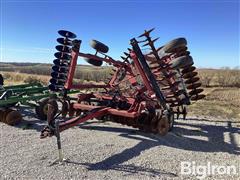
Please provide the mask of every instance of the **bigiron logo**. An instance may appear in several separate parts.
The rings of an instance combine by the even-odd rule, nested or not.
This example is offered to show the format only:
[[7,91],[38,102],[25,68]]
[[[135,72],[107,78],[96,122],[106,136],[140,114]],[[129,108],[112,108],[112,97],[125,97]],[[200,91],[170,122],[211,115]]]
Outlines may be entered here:
[[240,175],[240,167],[238,167],[235,165],[224,165],[214,164],[210,162],[208,162],[204,164],[198,164],[194,161],[190,162],[188,161],[184,161],[182,162],[181,163],[181,175],[194,175],[196,178],[201,179],[208,177],[206,176],[222,175],[226,175],[226,177],[229,175]]

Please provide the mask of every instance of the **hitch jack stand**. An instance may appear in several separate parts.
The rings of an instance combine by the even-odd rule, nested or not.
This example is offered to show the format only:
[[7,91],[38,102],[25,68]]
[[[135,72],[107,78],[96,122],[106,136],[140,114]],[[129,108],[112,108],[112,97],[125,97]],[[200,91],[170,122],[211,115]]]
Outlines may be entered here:
[[[58,155],[58,159],[57,159],[51,164],[53,165],[58,163],[61,164],[65,161],[67,160],[63,158],[63,154],[61,144],[60,132],[60,128],[59,127],[60,123],[59,119],[56,118],[60,115],[58,114],[56,117],[54,113],[55,110],[53,105],[52,102],[55,99],[51,99],[50,101],[49,99],[48,106],[48,110],[47,115],[48,125],[51,126],[55,126],[54,131],[54,135],[55,135],[57,139]],[[53,118],[54,120],[55,118],[54,125],[50,122],[53,122]]]
[[57,139],[58,153],[58,159],[55,160],[52,164],[52,165],[57,164],[62,164],[68,159],[64,159],[64,158],[61,145],[60,133],[59,126],[59,120],[56,120],[55,123],[55,135]]
[[59,127],[59,120],[56,120],[55,123],[55,133],[57,140],[58,152],[58,156],[59,154],[58,160],[55,161],[61,163],[66,159],[63,158],[63,154],[61,145],[61,141]]

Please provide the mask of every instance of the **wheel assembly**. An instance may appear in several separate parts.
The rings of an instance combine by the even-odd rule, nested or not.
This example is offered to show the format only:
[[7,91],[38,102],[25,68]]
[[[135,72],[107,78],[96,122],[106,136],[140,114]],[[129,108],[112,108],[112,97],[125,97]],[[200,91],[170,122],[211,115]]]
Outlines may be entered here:
[[[34,108],[39,119],[46,120],[47,118],[47,114],[48,108],[47,104],[49,99],[49,97],[53,97],[57,98],[64,95],[60,93],[56,93],[49,91],[49,86],[44,86],[40,83],[29,83],[27,84],[23,84],[4,86],[0,86],[0,121],[5,122],[5,121],[10,124],[15,124],[20,121],[19,113],[15,112],[11,114],[7,117],[8,112],[13,110],[17,110],[22,105]],[[65,48],[61,45],[59,45],[55,48],[58,50],[62,50],[64,53],[63,57],[59,52],[54,55],[60,59],[55,59],[54,62],[53,72],[51,73],[52,77],[50,80],[51,88],[52,86],[55,88],[58,87],[63,86],[67,78],[66,73],[61,72],[69,69],[69,60],[65,61],[63,58],[69,59],[70,55],[71,49]],[[58,106],[56,101],[54,105],[56,113],[58,112]],[[69,90],[67,94],[72,94],[74,91]],[[60,40],[61,43],[65,43],[65,40]],[[16,117],[16,122],[11,118]],[[73,37],[72,35],[69,37]],[[55,87],[55,83],[57,86]]]
[[99,61],[94,59],[85,57],[84,60],[90,64],[96,66],[101,66],[103,63],[103,61]]
[[13,110],[9,112],[8,112],[5,117],[5,121],[4,122],[9,125],[15,125],[21,122],[22,118],[22,117],[21,113],[17,112],[19,111]]
[[0,113],[0,118],[1,122],[5,123],[12,126],[19,124],[22,120],[22,116],[21,113],[18,112],[18,111],[11,109],[4,109],[6,110],[1,110]]
[[95,49],[95,50],[103,53],[107,53],[109,49],[107,45],[104,44],[99,41],[95,40],[91,40],[90,42],[90,46]]

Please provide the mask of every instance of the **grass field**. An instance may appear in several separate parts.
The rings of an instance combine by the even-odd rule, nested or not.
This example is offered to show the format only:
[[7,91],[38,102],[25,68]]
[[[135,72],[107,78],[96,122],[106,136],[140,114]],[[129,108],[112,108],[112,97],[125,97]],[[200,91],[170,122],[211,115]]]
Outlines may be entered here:
[[17,84],[28,83],[39,82],[45,85],[47,85],[49,81],[50,77],[51,76],[43,75],[31,74],[15,72],[8,72],[0,71],[4,78],[4,85],[10,85]]
[[[231,119],[236,119],[240,120],[240,70],[220,69],[199,69],[198,71],[202,82],[205,89],[204,93],[207,95],[205,99],[199,101],[193,104],[189,107],[189,115],[210,116],[226,118]],[[33,63],[19,64],[14,63],[8,64],[4,63],[0,63],[1,67],[0,73],[4,76],[6,85],[18,84],[25,83],[36,82],[40,82],[47,86],[50,78],[51,66],[50,64],[31,64]],[[100,82],[108,77],[111,71],[111,67],[102,67],[82,66],[78,66],[75,77],[77,81],[91,81]]]
[[228,88],[216,87],[214,88],[205,88],[205,90],[206,98],[202,100],[198,101],[190,106],[189,107],[189,114],[191,115],[212,116],[217,117],[215,118],[235,119],[240,121],[240,100],[239,102],[240,96],[240,89],[238,88]]

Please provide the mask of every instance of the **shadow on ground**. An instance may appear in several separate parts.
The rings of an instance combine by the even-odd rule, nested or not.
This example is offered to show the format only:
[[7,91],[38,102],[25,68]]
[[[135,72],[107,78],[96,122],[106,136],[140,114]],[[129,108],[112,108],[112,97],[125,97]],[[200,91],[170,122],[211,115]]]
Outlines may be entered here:
[[[178,176],[170,172],[166,172],[156,169],[141,167],[131,164],[125,165],[123,163],[140,155],[144,151],[159,146],[163,146],[172,147],[178,149],[201,152],[223,152],[238,155],[240,154],[240,148],[236,138],[236,134],[240,134],[240,128],[235,126],[236,122],[226,121],[217,121],[206,119],[191,119],[196,122],[191,124],[190,120],[177,120],[175,127],[172,132],[163,137],[157,135],[145,133],[125,126],[120,127],[100,126],[95,122],[89,121],[79,125],[80,128],[98,131],[117,133],[124,138],[129,138],[139,140],[139,143],[134,146],[124,150],[97,163],[82,163],[70,161],[66,161],[69,163],[77,164],[86,166],[89,170],[113,170],[122,171],[130,173],[145,173],[153,175],[166,175],[172,177]],[[32,109],[25,108],[20,110],[24,115],[24,120],[19,127],[30,123],[29,129],[35,129],[40,132],[47,122],[45,122],[37,119],[36,115],[33,113]],[[227,134],[229,138],[229,142],[225,142],[224,137]]]
[[[176,174],[166,172],[162,172],[161,170],[135,166],[136,165],[123,165],[123,163],[127,161],[140,155],[144,151],[152,148],[158,146],[166,146],[185,150],[203,152],[225,152],[231,154],[240,155],[240,148],[235,136],[233,134],[240,134],[240,128],[233,127],[231,121],[225,121],[222,125],[200,124],[201,123],[195,124],[187,123],[182,120],[176,121],[176,126],[172,132],[167,135],[163,137],[156,135],[144,133],[137,130],[130,129],[126,127],[115,127],[99,126],[95,126],[89,122],[85,124],[81,124],[79,128],[85,129],[89,129],[99,131],[104,131],[111,132],[120,133],[119,136],[126,138],[136,139],[139,140],[139,143],[133,147],[126,149],[119,153],[107,158],[100,162],[96,163],[82,163],[67,161],[68,163],[72,163],[86,166],[90,170],[116,170],[123,171],[131,173],[149,173],[153,175],[158,175],[165,174],[172,177],[177,176]],[[225,143],[224,139],[224,134],[228,132],[230,141]],[[206,137],[201,139],[196,137]]]
[[44,127],[47,123],[48,122],[38,119],[38,118],[36,114],[32,108],[26,107],[20,107],[19,106],[18,111],[20,111],[23,117],[22,121],[16,126],[14,127],[20,128],[25,130],[30,129],[36,130],[36,131],[40,132]]
[[[238,144],[236,139],[233,134],[240,134],[240,128],[234,127],[232,126],[232,122],[228,121],[225,122],[226,125],[201,124],[196,124],[186,123],[182,120],[176,122],[175,126],[172,132],[163,137],[157,135],[145,133],[125,127],[120,128],[118,127],[96,126],[88,126],[88,124],[83,124],[79,127],[85,129],[92,129],[100,131],[104,131],[120,133],[119,137],[120,136],[124,137],[137,139],[147,144],[151,144],[155,146],[159,145],[163,145],[180,149],[188,150],[192,151],[209,152],[226,152],[230,154],[240,154],[240,148]],[[229,133],[230,142],[224,142],[224,133]],[[203,140],[196,137],[204,137],[208,140]],[[133,136],[133,131],[138,135],[139,136]]]
[[[80,165],[87,167],[87,169],[91,171],[102,170],[110,170],[121,171],[126,173],[133,174],[138,173],[136,174],[143,175],[158,176],[162,175],[170,177],[177,177],[178,175],[174,173],[170,172],[168,172],[158,169],[143,167],[132,164],[124,165],[126,164],[120,164],[123,163],[125,159],[126,161],[136,156],[130,157],[128,155],[127,158],[123,158],[119,156],[111,156],[113,157],[109,158],[105,161],[105,160],[101,162],[95,164],[87,163],[83,163],[75,162],[68,160],[65,161],[65,163]],[[129,154],[127,151],[125,152]]]

